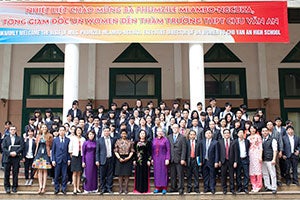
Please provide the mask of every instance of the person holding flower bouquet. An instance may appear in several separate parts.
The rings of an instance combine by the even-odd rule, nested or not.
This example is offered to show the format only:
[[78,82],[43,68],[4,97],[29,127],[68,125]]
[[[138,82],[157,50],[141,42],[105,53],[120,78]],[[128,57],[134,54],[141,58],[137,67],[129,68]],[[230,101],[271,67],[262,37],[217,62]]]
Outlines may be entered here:
[[134,178],[135,176],[134,187],[134,192],[142,193],[146,193],[150,192],[149,173],[149,169],[151,162],[151,144],[147,139],[146,137],[147,135],[145,130],[140,130],[139,135],[138,133],[139,139],[139,141],[135,143],[135,158],[133,162],[133,163],[135,167],[135,171]]

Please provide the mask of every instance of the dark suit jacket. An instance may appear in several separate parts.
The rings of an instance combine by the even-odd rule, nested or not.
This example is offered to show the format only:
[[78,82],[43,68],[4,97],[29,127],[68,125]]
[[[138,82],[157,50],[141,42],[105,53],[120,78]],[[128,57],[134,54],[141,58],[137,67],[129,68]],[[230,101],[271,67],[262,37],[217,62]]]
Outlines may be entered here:
[[[235,148],[233,140],[229,139],[230,140],[229,151],[229,162],[231,166],[234,162],[237,162],[237,150]],[[220,160],[222,164],[225,162],[226,158],[226,145],[224,139],[221,139],[219,140]]]
[[[23,157],[25,157],[29,149],[29,139],[26,139],[26,141],[24,143]],[[36,146],[36,142],[35,138],[33,138],[32,149],[33,156],[35,154]]]
[[[106,147],[105,139],[106,138],[102,137],[97,141],[96,152],[96,162],[99,162],[101,166],[102,165],[105,165],[106,163],[107,154]],[[110,137],[111,145],[111,154],[113,158],[114,156],[114,147],[116,140]]]
[[215,128],[214,130],[211,130],[213,134],[213,136],[212,136],[214,140],[218,141],[218,140],[222,139],[222,136],[220,130]]
[[[2,157],[3,155],[3,163],[6,163],[10,160],[8,159],[13,159],[13,157],[10,157],[10,152],[9,147],[11,144],[11,140],[10,135],[4,138],[2,144],[3,152]],[[24,143],[24,139],[19,136],[16,135],[14,145],[21,145],[16,149],[15,153],[16,152],[18,156],[14,157],[21,159],[23,155]]]
[[219,107],[215,107],[215,112],[213,112],[213,116],[218,116],[219,117],[221,112],[221,108]]
[[170,149],[171,157],[170,161],[173,163],[180,163],[181,160],[186,160],[186,139],[183,135],[179,134],[178,135],[176,140],[174,144],[173,135],[174,134],[171,134],[167,137],[170,143]]
[[[294,152],[291,152],[291,147],[288,135],[287,133],[284,137],[283,135],[283,155],[284,155],[288,158],[290,158]],[[300,151],[300,138],[298,136],[294,135],[294,151],[296,151],[296,150]]]
[[[190,158],[191,152],[191,140],[186,140],[186,147],[187,149],[186,154],[187,162],[187,166],[190,166],[191,162],[191,156]],[[198,140],[193,141],[195,142],[195,158],[196,158],[200,155],[199,148],[199,144],[200,146],[199,140],[197,141]]]
[[131,126],[128,122],[127,126],[126,131],[127,129],[127,134],[128,134],[127,138],[132,141],[135,141],[135,138],[137,134],[139,127],[135,124],[133,125],[133,129],[131,132]]
[[94,126],[90,129],[94,130],[96,135],[95,134],[96,139],[99,139],[101,137],[102,131],[102,127],[100,126],[99,125],[98,130],[97,132],[94,128]]
[[70,154],[68,152],[68,148],[70,140],[69,138],[65,137],[64,138],[64,143],[61,143],[60,138],[61,137],[57,137],[53,140],[52,151],[52,161],[54,161],[57,163],[55,164],[66,163],[70,160]]
[[219,144],[217,140],[212,139],[208,150],[208,160],[205,160],[206,150],[206,139],[203,139],[200,143],[200,152],[202,152],[202,153],[201,157],[200,155],[201,163],[205,164],[207,161],[209,166],[214,166],[214,164],[219,162]]
[[[66,115],[71,115],[72,117],[72,121],[74,118],[74,111],[72,108],[68,110],[68,114]],[[79,109],[77,109],[76,116],[77,117],[80,119],[82,116],[82,111]]]
[[[239,139],[238,138],[234,140],[235,150],[236,148],[237,154],[237,160],[239,161],[241,160],[240,155],[240,150],[239,141],[238,141]],[[246,158],[248,161],[249,163],[249,152],[250,144],[249,140],[245,139],[245,144],[246,154]]]

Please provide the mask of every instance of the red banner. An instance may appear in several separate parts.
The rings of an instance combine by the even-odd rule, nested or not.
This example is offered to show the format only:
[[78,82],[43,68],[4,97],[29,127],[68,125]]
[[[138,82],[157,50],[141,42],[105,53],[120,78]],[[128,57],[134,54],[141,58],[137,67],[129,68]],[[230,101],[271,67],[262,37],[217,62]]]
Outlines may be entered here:
[[136,42],[183,43],[200,42],[204,43],[221,42],[289,42],[287,11],[287,1],[262,1],[252,2],[248,1],[246,2],[75,2],[21,2],[2,2],[0,10],[0,43],[65,43],[69,42],[76,43]]

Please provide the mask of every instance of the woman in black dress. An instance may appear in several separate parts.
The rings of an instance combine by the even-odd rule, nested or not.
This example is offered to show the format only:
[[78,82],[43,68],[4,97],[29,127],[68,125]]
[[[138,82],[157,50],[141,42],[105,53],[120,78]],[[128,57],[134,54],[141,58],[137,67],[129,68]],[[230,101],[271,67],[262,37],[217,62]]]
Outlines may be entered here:
[[151,146],[150,142],[148,142],[146,138],[146,134],[145,130],[140,130],[139,135],[139,141],[135,143],[135,152],[136,152],[134,161],[133,163],[135,167],[135,177],[134,188],[134,192],[145,193],[150,192],[149,175],[149,169],[151,162]]
[[123,191],[122,187],[123,183],[123,179],[125,179],[125,186],[124,193],[127,194],[128,192],[128,187],[129,177],[132,173],[132,159],[134,151],[133,142],[127,139],[127,131],[123,129],[122,131],[121,129],[121,138],[116,141],[114,150],[116,158],[117,158],[115,169],[115,175],[118,176],[119,182],[119,193],[120,195]]

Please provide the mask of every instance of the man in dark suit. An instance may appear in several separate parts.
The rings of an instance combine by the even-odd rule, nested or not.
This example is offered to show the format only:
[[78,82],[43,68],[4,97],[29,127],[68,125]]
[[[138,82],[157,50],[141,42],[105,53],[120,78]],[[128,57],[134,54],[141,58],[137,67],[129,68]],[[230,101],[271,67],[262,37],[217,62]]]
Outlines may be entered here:
[[[241,130],[238,130],[238,137],[234,142],[235,147],[234,147],[237,151],[237,161],[238,159],[237,166],[237,173],[236,177],[237,181],[237,188],[238,186],[237,192],[239,193],[243,191],[247,194],[249,193],[248,189],[249,181],[249,150],[250,144],[249,140],[245,139],[244,138],[244,133],[243,129],[239,129]],[[242,184],[242,183],[242,174],[243,172],[244,184]]]
[[95,116],[97,117],[94,117],[93,125],[91,129],[94,131],[95,131],[95,136],[97,141],[102,135],[102,129],[100,125],[100,121],[99,117]]
[[131,116],[128,122],[126,130],[128,134],[127,138],[132,141],[135,141],[135,138],[138,133],[138,128],[139,130],[138,124],[137,126],[134,122],[135,119],[134,116]]
[[190,130],[194,130],[196,133],[196,140],[199,141],[203,139],[204,137],[204,132],[203,128],[199,127],[199,123],[198,119],[194,118],[192,121],[192,127],[191,125]]
[[208,127],[208,123],[207,119],[206,112],[202,111],[200,114],[199,124],[199,128],[200,126],[204,131],[205,132],[206,131]]
[[221,112],[221,108],[217,106],[217,103],[215,98],[213,96],[211,99],[210,97],[209,103],[211,107],[213,112],[213,116],[218,116],[219,117]]
[[216,181],[216,170],[214,169],[218,168],[219,164],[219,146],[218,141],[213,139],[212,131],[208,129],[205,133],[205,139],[202,140],[200,144],[200,152],[202,152],[201,159],[203,176],[204,180],[204,193],[206,193],[210,191],[212,194],[215,194]]
[[187,191],[188,193],[192,192],[192,178],[194,178],[194,192],[199,193],[199,168],[200,162],[197,162],[197,158],[199,155],[199,150],[198,152],[199,146],[199,139],[197,142],[196,137],[196,133],[194,130],[190,130],[188,134],[188,138],[186,146],[187,146],[187,156],[186,154],[187,160]]
[[226,180],[227,182],[227,177],[229,174],[230,186],[230,192],[235,195],[234,182],[234,170],[237,166],[237,152],[235,148],[234,149],[234,144],[232,140],[230,138],[230,130],[228,129],[224,129],[223,133],[224,139],[220,139],[219,141],[220,153],[220,160],[219,165],[221,168],[221,179],[223,191],[223,195],[227,193],[227,185]]
[[213,139],[217,141],[223,138],[222,137],[220,130],[216,128],[216,125],[214,121],[209,121],[209,129],[211,130]]
[[70,155],[68,152],[68,148],[70,140],[69,138],[65,137],[65,132],[66,130],[64,126],[60,126],[59,129],[59,136],[57,137],[53,140],[52,153],[52,164],[55,168],[55,175],[54,179],[55,185],[55,189],[54,194],[58,194],[58,193],[60,189],[59,178],[61,177],[62,181],[61,188],[62,193],[66,195],[67,179],[68,179],[67,174],[67,170],[68,164],[69,166],[71,162],[70,159]]
[[[180,195],[183,195],[184,189],[184,167],[186,163],[185,161],[186,159],[186,138],[182,135],[179,132],[179,128],[178,124],[174,124],[172,127],[173,133],[168,136],[168,139],[170,143],[170,153],[171,151],[170,168],[171,188],[171,192],[175,192],[178,191]],[[178,178],[178,186],[177,183],[177,176]]]
[[109,127],[105,127],[103,131],[104,136],[100,138],[97,142],[96,153],[96,165],[101,168],[100,169],[100,195],[101,195],[106,192],[112,194],[113,179],[114,165],[114,154],[113,152],[115,140],[111,137],[110,136],[110,131]]
[[298,186],[299,185],[298,178],[298,172],[297,168],[299,159],[300,143],[300,138],[294,134],[294,128],[291,126],[287,126],[286,129],[287,134],[283,137],[283,158],[286,162],[286,184],[289,185],[291,184],[291,178],[290,171],[292,168],[292,183],[297,185]]
[[82,111],[78,108],[79,102],[76,100],[74,100],[72,104],[72,108],[68,110],[68,112],[67,116],[70,115],[71,115],[72,119],[73,122],[74,117],[78,117],[80,119],[82,116]]
[[22,138],[16,134],[16,127],[12,124],[9,129],[9,131],[10,135],[4,138],[2,145],[3,151],[3,157],[4,171],[5,169],[4,176],[4,187],[7,194],[10,194],[10,189],[11,185],[9,179],[11,171],[11,167],[12,169],[13,179],[12,192],[15,193],[17,192],[18,182],[18,177],[19,169],[20,165],[19,164],[23,154],[24,142],[23,138]]

